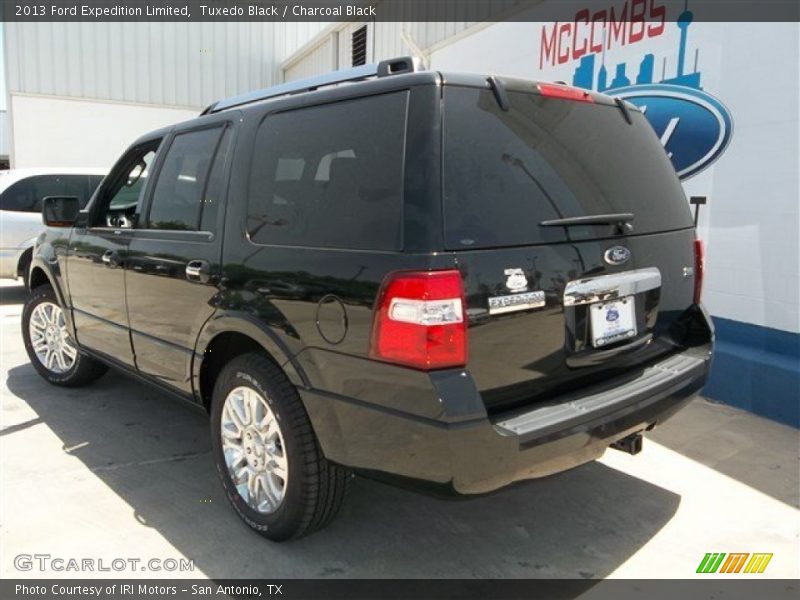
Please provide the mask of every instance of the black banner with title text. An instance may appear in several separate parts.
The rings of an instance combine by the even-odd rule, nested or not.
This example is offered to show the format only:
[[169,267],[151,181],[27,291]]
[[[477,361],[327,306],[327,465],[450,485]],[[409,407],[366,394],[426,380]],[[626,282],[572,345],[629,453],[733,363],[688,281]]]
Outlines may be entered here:
[[[574,21],[585,18],[594,19],[599,11],[614,12],[608,17],[624,21],[676,20],[687,7],[687,0],[613,0],[599,3],[595,0],[362,0],[340,1],[306,0],[150,0],[1,0],[0,17],[5,21],[72,21],[91,22],[104,21],[127,22],[168,21],[256,21],[275,22],[320,21],[354,21],[362,19],[401,22]],[[699,21],[800,21],[800,3],[796,0],[688,0],[695,19]]]

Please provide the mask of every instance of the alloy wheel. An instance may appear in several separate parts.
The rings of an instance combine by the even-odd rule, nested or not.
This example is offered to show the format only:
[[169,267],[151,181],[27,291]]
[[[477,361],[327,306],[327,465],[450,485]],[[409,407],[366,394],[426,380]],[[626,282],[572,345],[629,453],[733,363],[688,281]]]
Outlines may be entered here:
[[37,358],[44,367],[50,371],[59,374],[68,372],[74,365],[78,355],[77,348],[67,330],[64,314],[60,306],[51,302],[42,302],[33,309],[29,321],[29,333],[31,345]]
[[283,435],[278,421],[267,401],[260,393],[249,387],[241,386],[233,389],[226,397],[221,416],[221,428],[222,446],[229,475],[242,499],[255,511],[265,514],[274,513],[282,503],[286,492],[289,473]]

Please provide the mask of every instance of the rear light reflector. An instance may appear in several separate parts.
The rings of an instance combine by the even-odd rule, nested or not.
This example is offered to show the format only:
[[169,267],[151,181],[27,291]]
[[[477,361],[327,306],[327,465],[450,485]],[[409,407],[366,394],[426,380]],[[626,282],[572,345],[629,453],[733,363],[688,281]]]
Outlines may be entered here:
[[697,239],[694,242],[694,256],[695,262],[694,269],[695,273],[694,284],[694,304],[700,304],[701,300],[703,282],[705,271],[705,252],[703,240]]
[[388,276],[381,289],[374,315],[370,349],[370,356],[376,359],[424,370],[429,370],[464,366],[467,361],[467,333],[463,284],[461,274],[456,270],[440,271],[398,272]]
[[595,103],[592,95],[587,91],[577,88],[561,85],[540,83],[538,85],[539,93],[543,96],[565,99],[590,103]]

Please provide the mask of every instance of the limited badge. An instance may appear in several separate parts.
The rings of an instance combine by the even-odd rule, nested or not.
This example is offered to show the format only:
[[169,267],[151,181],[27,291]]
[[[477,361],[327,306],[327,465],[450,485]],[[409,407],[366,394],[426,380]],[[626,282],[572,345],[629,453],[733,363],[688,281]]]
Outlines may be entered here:
[[513,292],[525,290],[528,286],[528,282],[523,270],[520,268],[510,268],[504,270],[504,274],[507,276],[506,283],[506,287]]

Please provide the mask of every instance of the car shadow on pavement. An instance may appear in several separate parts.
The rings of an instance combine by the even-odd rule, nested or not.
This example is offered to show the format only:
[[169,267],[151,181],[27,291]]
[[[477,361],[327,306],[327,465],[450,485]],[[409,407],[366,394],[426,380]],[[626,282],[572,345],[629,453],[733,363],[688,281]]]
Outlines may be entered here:
[[13,305],[21,305],[26,302],[28,295],[28,290],[20,281],[20,285],[12,285],[0,287],[0,306]]
[[595,462],[548,478],[521,483],[491,495],[460,501],[450,501],[422,495],[363,478],[355,478],[342,512],[327,529],[297,541],[276,545],[251,532],[230,509],[217,479],[210,452],[208,423],[206,414],[112,370],[93,386],[79,389],[56,389],[43,382],[28,364],[10,369],[7,385],[62,442],[62,450],[71,454],[135,510],[130,517],[145,527],[152,527],[210,578],[265,577],[275,578],[368,577],[443,578],[531,578],[546,577],[601,578],[610,574],[656,534],[674,515],[680,502],[679,495]]

